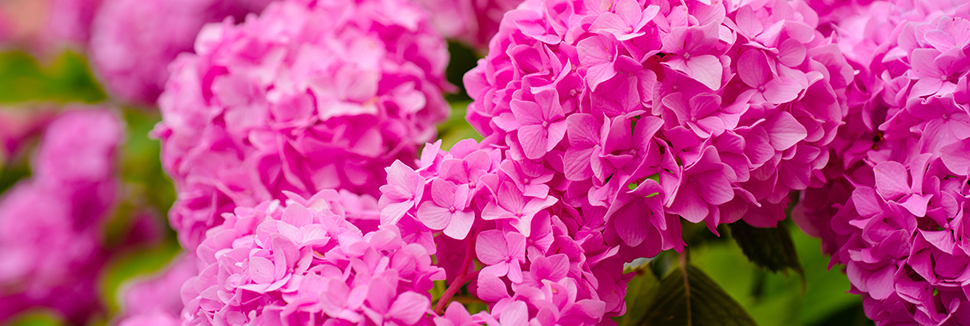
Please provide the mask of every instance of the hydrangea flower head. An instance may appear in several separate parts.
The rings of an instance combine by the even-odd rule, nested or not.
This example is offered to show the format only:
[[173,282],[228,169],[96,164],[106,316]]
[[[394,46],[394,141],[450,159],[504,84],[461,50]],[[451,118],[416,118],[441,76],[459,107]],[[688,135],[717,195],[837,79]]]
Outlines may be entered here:
[[[322,189],[340,189],[350,193],[377,196],[386,178],[385,168],[396,160],[414,162],[418,145],[431,139],[435,133],[434,124],[447,116],[449,109],[441,94],[452,87],[443,79],[448,56],[445,41],[431,30],[421,9],[409,3],[397,0],[373,1],[283,1],[270,5],[260,17],[253,16],[237,26],[230,20],[203,28],[196,43],[196,54],[181,56],[173,65],[173,74],[159,101],[163,119],[153,133],[163,141],[163,165],[175,181],[180,197],[169,215],[184,247],[195,248],[207,229],[221,222],[220,214],[232,211],[235,206],[253,206],[269,199],[282,199],[284,190],[308,197]],[[361,197],[362,205],[375,205],[373,198]]]
[[831,264],[843,264],[854,293],[862,295],[866,315],[878,324],[958,324],[969,319],[966,264],[969,251],[963,213],[970,190],[965,150],[970,142],[970,100],[966,97],[968,33],[970,27],[969,4],[943,1],[876,2],[858,8],[858,13],[834,21],[842,48],[849,49],[847,59],[862,71],[850,84],[850,121],[839,129],[831,154],[835,158],[824,171],[833,180],[821,190],[805,192],[803,203],[794,216],[804,230],[823,239],[823,251],[832,254]]
[[[267,0],[155,0],[146,1],[133,0],[113,0],[104,2],[93,19],[89,48],[93,68],[111,94],[125,101],[149,106],[154,105],[169,76],[168,67],[181,52],[192,52],[195,38],[204,24],[222,21],[228,16],[241,21],[248,13],[258,13],[271,1]],[[54,11],[59,13],[67,9]]]
[[421,245],[405,243],[397,227],[389,226],[365,234],[346,218],[351,215],[367,212],[349,210],[339,201],[331,202],[323,198],[334,198],[335,190],[325,190],[317,196],[305,199],[294,196],[284,204],[277,200],[268,201],[253,207],[237,207],[234,213],[226,215],[225,223],[210,230],[207,238],[198,248],[197,253],[203,267],[199,275],[188,280],[181,289],[186,306],[182,314],[187,324],[252,323],[362,323],[411,325],[428,322],[431,302],[429,292],[433,280],[444,279],[444,271],[431,265],[431,256]]

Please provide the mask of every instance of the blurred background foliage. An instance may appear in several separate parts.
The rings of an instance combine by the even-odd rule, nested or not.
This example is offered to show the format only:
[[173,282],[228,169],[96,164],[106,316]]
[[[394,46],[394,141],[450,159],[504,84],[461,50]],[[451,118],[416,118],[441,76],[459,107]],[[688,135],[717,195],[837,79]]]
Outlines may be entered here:
[[[159,271],[181,251],[173,232],[167,228],[166,212],[176,198],[174,188],[162,169],[159,158],[159,142],[148,135],[160,118],[156,109],[132,107],[112,102],[93,76],[83,55],[70,51],[39,61],[27,52],[3,49],[0,53],[0,106],[17,110],[48,109],[71,104],[104,104],[117,108],[127,124],[127,139],[119,158],[122,184],[121,202],[106,225],[105,242],[119,245],[138,218],[147,216],[167,230],[155,245],[124,249],[103,270],[101,292],[108,314],[93,321],[93,325],[109,325],[122,309],[118,295],[127,282]],[[793,225],[788,225],[798,260],[804,272],[771,272],[750,262],[725,227],[719,238],[702,226],[686,225],[692,231],[688,234],[689,251],[685,254],[690,263],[712,280],[742,307],[759,326],[872,325],[864,316],[859,296],[848,294],[849,284],[839,265],[828,270],[828,257],[820,253],[820,240],[809,237]],[[461,76],[476,65],[479,55],[459,43],[449,43],[452,59],[447,72],[449,80],[459,91],[447,97],[453,108],[452,116],[438,128],[445,149],[462,139],[482,137],[464,121],[465,108],[471,100],[461,87]],[[631,282],[627,298],[629,315],[615,319],[623,325],[636,324],[652,301],[663,275],[656,275],[656,268],[629,269],[638,274]],[[30,149],[28,154],[0,161],[0,192],[7,190],[19,180],[30,175]],[[43,310],[32,310],[11,321],[9,325],[60,325],[64,322],[53,314]],[[665,253],[646,264],[659,265],[665,257],[677,260],[677,253]]]

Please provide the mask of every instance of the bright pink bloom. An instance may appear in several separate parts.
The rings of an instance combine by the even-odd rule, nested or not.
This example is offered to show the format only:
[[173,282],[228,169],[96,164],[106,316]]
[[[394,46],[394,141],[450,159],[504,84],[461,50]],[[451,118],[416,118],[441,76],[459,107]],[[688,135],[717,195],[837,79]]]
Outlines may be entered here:
[[487,49],[488,44],[494,34],[498,31],[500,22],[505,12],[513,9],[523,0],[416,0],[418,4],[427,9],[431,15],[430,20],[434,28],[446,38],[459,40],[477,49]]
[[434,124],[447,116],[449,109],[441,94],[450,87],[443,78],[447,58],[446,43],[432,31],[421,8],[399,0],[316,2],[290,0],[272,4],[258,17],[253,16],[236,26],[231,19],[204,27],[196,41],[196,54],[183,55],[172,64],[172,76],[159,100],[163,120],[153,133],[163,141],[162,163],[175,182],[179,197],[169,216],[185,248],[194,248],[202,239],[207,229],[221,222],[220,214],[232,211],[237,206],[253,206],[268,199],[282,199],[284,190],[306,197],[328,187],[377,197],[386,177],[385,169],[398,158],[408,166],[417,160],[417,146],[434,138]]
[[234,214],[227,214],[223,224],[212,229],[197,251],[202,268],[198,276],[188,280],[181,290],[185,306],[182,315],[186,324],[228,323],[314,323],[318,321],[411,325],[428,323],[432,282],[444,278],[443,270],[431,265],[431,256],[419,244],[407,244],[402,239],[398,228],[389,226],[364,234],[348,220],[348,216],[375,212],[347,210],[354,204],[328,201],[337,192],[328,190],[306,200],[295,195],[285,205],[277,200],[265,202],[253,207],[237,207]]

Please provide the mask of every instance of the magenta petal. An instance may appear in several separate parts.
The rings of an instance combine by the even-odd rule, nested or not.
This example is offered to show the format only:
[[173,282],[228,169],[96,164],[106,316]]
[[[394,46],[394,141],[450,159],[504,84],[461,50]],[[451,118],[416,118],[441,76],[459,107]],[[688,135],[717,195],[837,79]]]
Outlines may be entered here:
[[425,201],[427,202],[422,203],[417,212],[417,217],[424,225],[433,230],[440,230],[446,228],[452,220],[452,214],[448,208],[440,207],[431,202]]
[[807,129],[803,126],[788,112],[782,111],[772,119],[766,122],[764,126],[768,134],[771,146],[778,151],[786,150],[807,137]]
[[950,144],[941,148],[941,153],[940,158],[948,169],[960,175],[966,175],[970,174],[970,154],[970,139],[964,139],[964,140]]
[[275,266],[271,261],[265,258],[256,256],[249,259],[249,274],[253,281],[259,284],[264,284],[274,282],[274,276]]
[[685,219],[693,223],[698,223],[704,220],[710,212],[707,204],[691,185],[683,185],[679,190],[674,201],[670,207],[670,211],[679,214]]
[[886,299],[889,295],[895,291],[893,277],[894,279],[894,268],[886,266],[882,268],[869,277],[866,282],[866,285],[868,289],[868,294],[875,299],[880,300]]
[[451,220],[447,227],[443,231],[444,234],[454,239],[460,240],[464,240],[473,224],[475,216],[473,212],[460,211],[455,213],[451,218]]
[[757,88],[765,84],[771,75],[767,60],[765,57],[764,53],[758,50],[748,50],[741,54],[737,62],[737,67],[738,74],[743,82],[750,87]]
[[293,226],[300,227],[309,224],[313,222],[313,217],[311,212],[307,208],[302,205],[297,203],[293,203],[285,209],[281,219],[284,222]]
[[716,90],[720,89],[723,70],[720,60],[716,57],[712,55],[702,55],[700,56],[692,57],[685,62],[688,69],[688,75],[692,78],[703,84],[712,90]]
[[773,104],[780,104],[789,102],[797,98],[798,95],[804,88],[793,79],[785,77],[779,76],[767,82],[763,95],[767,101]]
[[422,317],[426,315],[430,306],[430,301],[426,296],[413,292],[406,292],[399,295],[388,311],[387,315],[408,325],[416,324]]
[[594,148],[578,149],[571,147],[566,150],[563,160],[564,168],[564,173],[567,179],[573,181],[578,181],[587,180],[594,175],[591,167],[590,160],[594,160],[592,153],[593,153]]
[[504,326],[529,326],[528,315],[528,309],[526,303],[521,301],[514,301],[506,306],[502,311],[499,319],[499,323]]
[[910,193],[910,188],[907,180],[909,176],[906,167],[899,163],[892,161],[888,161],[876,165],[873,169],[875,176],[876,189],[880,196],[887,200],[894,200],[906,194]]
[[807,49],[803,44],[793,39],[786,39],[779,47],[778,62],[790,67],[795,67],[801,64],[806,59]]
[[523,148],[524,153],[528,158],[533,160],[541,158],[548,152],[547,145],[549,141],[549,134],[546,128],[545,128],[540,125],[529,125],[518,128],[518,139]]
[[479,233],[476,243],[476,251],[477,257],[483,264],[492,265],[505,261],[505,259],[508,255],[508,250],[505,236],[502,231],[496,230],[488,230]]
[[633,247],[637,246],[645,240],[648,234],[648,228],[654,227],[647,221],[646,217],[654,214],[649,208],[638,200],[634,200],[616,211],[612,216],[617,233],[624,242],[629,246]]

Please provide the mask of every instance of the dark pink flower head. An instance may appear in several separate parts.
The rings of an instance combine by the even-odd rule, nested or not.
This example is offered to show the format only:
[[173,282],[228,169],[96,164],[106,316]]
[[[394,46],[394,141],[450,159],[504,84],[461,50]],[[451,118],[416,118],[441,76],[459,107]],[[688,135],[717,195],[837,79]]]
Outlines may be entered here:
[[[469,105],[467,120],[497,148],[508,148],[507,155],[521,166],[555,173],[544,186],[519,180],[522,174],[509,172],[519,191],[545,192],[582,217],[589,229],[607,226],[608,243],[621,246],[625,254],[654,252],[680,246],[679,229],[665,227],[670,215],[712,227],[748,216],[768,214],[759,224],[770,226],[783,219],[790,192],[824,185],[826,178],[821,172],[830,159],[829,149],[848,112],[847,86],[852,82],[853,70],[831,39],[815,31],[818,19],[803,2],[773,1],[734,4],[694,1],[670,3],[630,1],[605,2],[595,8],[569,1],[529,1],[507,14],[486,58],[464,78],[474,102]],[[653,179],[660,188],[652,200],[627,192]],[[491,214],[504,205],[520,207],[519,196],[498,195],[489,208]],[[503,194],[509,189],[498,176],[492,190]],[[632,218],[634,211],[655,213],[648,221]],[[734,213],[722,219],[720,206],[729,205]],[[637,230],[618,230],[623,226],[643,226]]]
[[61,114],[46,129],[34,159],[33,177],[20,182],[0,199],[0,257],[4,262],[0,268],[0,319],[6,319],[24,310],[40,306],[54,309],[73,323],[82,324],[102,309],[98,295],[99,274],[108,259],[108,249],[103,246],[102,224],[109,218],[110,209],[117,203],[116,152],[123,139],[123,126],[120,119],[111,110],[90,108],[77,108]]
[[184,246],[192,248],[200,242],[205,230],[221,222],[220,215],[240,205],[249,206],[271,199],[282,199],[284,190],[306,197],[328,187],[377,197],[386,177],[385,169],[398,159],[410,166],[417,159],[417,146],[433,138],[434,124],[447,116],[448,107],[441,94],[452,87],[444,81],[444,69],[448,59],[445,42],[430,29],[423,11],[414,5],[396,0],[304,3],[296,0],[273,3],[259,17],[252,16],[237,26],[230,20],[204,27],[196,40],[195,54],[185,54],[172,64],[172,74],[159,101],[163,119],[153,134],[163,141],[163,165],[175,181],[180,196],[169,217]]
[[[970,137],[968,108],[964,95],[968,69],[966,51],[970,29],[965,3],[925,1],[859,3],[856,12],[833,20],[840,47],[846,50],[848,63],[861,71],[849,84],[849,122],[840,127],[830,155],[835,158],[824,170],[829,183],[822,191],[805,192],[801,207],[795,213],[802,228],[822,238],[824,251],[832,255],[832,264],[844,264],[854,293],[862,295],[866,314],[878,324],[943,324],[966,319],[965,305],[969,300],[964,285],[967,279],[965,263],[967,252],[962,205],[966,205],[968,168],[960,151]],[[806,128],[806,138],[811,137],[812,128]]]
[[[112,0],[105,1],[96,12],[91,14],[90,41],[88,48],[91,54],[94,71],[104,82],[109,93],[123,100],[143,105],[154,105],[169,76],[168,67],[181,52],[192,52],[195,39],[205,24],[219,22],[230,16],[241,22],[247,14],[260,12],[271,1],[267,0],[194,0],[150,1]],[[88,29],[77,29],[86,33]],[[54,13],[68,9],[62,8]],[[76,14],[82,15],[83,11]]]
[[209,235],[197,250],[202,268],[198,276],[189,279],[181,289],[185,306],[182,315],[187,324],[226,323],[309,323],[326,320],[337,322],[413,325],[427,323],[431,300],[428,293],[434,280],[444,279],[444,271],[431,265],[431,257],[421,245],[404,243],[398,228],[389,226],[364,234],[346,219],[348,213],[360,214],[365,212],[334,211],[324,198],[310,198],[307,207],[295,200],[282,205],[278,200],[263,203],[253,208],[240,207],[226,218],[225,223],[210,230]]

